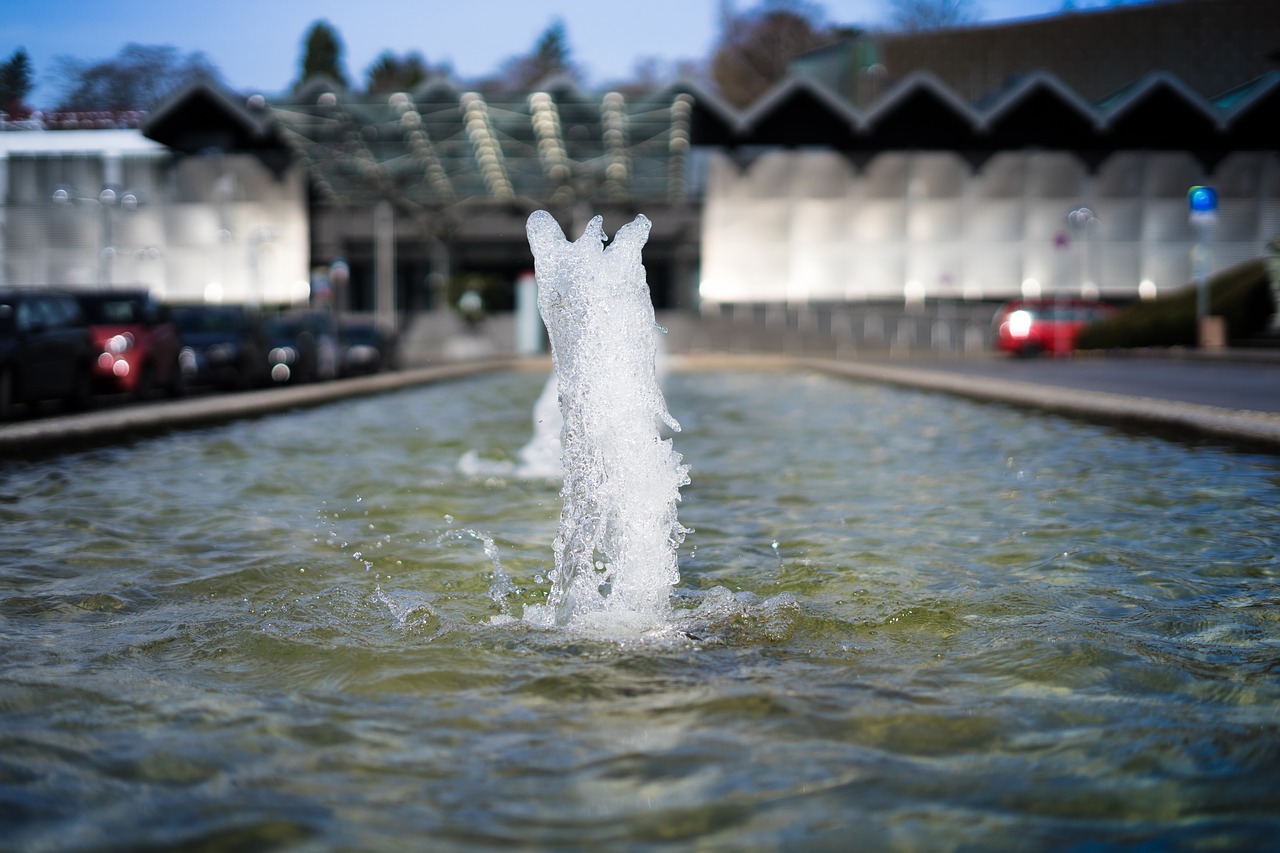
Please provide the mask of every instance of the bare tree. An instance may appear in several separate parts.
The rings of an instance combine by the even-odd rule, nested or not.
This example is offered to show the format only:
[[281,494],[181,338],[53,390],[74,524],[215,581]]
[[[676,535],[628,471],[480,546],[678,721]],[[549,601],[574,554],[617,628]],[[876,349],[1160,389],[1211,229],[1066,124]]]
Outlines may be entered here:
[[175,47],[128,44],[113,59],[86,61],[68,57],[59,57],[56,61],[55,76],[61,80],[60,110],[149,110],[186,85],[199,81],[221,84],[220,72],[202,52],[183,55]]
[[955,27],[976,22],[980,16],[980,9],[975,0],[888,0],[890,8],[890,23],[897,30],[908,32],[917,32]]
[[790,62],[799,55],[834,42],[844,32],[823,24],[821,8],[799,0],[767,0],[760,7],[741,14],[726,14],[722,26],[721,40],[711,59],[711,75],[725,100],[741,108],[752,102],[786,75]]
[[485,87],[506,91],[526,91],[553,77],[562,77],[581,82],[582,74],[572,59],[566,29],[562,20],[556,18],[540,36],[532,52],[526,55],[514,57],[504,62],[496,79],[486,81]]

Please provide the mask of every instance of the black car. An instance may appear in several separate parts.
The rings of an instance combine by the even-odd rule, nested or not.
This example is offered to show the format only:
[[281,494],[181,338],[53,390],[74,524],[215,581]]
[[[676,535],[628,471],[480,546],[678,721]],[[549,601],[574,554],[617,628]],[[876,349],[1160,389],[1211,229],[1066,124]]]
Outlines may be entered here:
[[78,302],[73,294],[52,290],[32,288],[0,290],[0,420],[13,417],[17,405],[52,399],[62,400],[69,408],[78,409],[87,405],[91,389],[93,356],[91,337]]
[[396,336],[386,331],[372,319],[362,318],[344,318],[339,325],[340,374],[344,376],[350,376],[376,373],[385,370],[394,370],[397,366]]
[[271,380],[277,384],[309,382],[334,378],[338,371],[338,356],[337,333],[333,317],[328,311],[289,311],[266,320],[270,349],[268,355],[268,364]]
[[176,304],[171,306],[171,315],[181,334],[183,345],[178,358],[187,384],[210,386],[230,390],[241,390],[265,386],[269,381],[267,355],[269,346],[260,314],[251,306],[228,304]]

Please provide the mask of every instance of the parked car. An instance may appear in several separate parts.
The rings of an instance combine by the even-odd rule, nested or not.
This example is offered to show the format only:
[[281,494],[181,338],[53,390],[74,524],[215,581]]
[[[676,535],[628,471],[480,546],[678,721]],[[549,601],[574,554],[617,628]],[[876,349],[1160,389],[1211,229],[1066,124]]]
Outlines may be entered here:
[[1080,331],[1087,326],[1110,316],[1116,309],[1102,301],[1073,298],[1043,298],[1039,299],[1016,299],[1005,304],[997,312],[993,321],[994,346],[998,350],[1021,356],[1033,356],[1041,354],[1068,354],[1074,351]]
[[332,314],[326,311],[303,310],[287,312],[267,319],[267,327],[269,340],[268,367],[271,379],[276,384],[308,382],[335,378],[338,373],[338,355],[337,328]]
[[183,343],[179,359],[185,382],[190,384],[240,390],[265,386],[269,381],[267,366],[268,343],[260,314],[251,306],[228,304],[187,304],[171,306],[172,317],[179,329]]
[[145,288],[77,293],[79,301],[88,323],[96,354],[93,373],[95,390],[129,394],[138,399],[148,399],[160,388],[171,396],[180,396],[186,386],[179,362],[181,335],[177,325],[172,321],[168,307],[158,303]]
[[0,420],[14,417],[16,405],[59,398],[70,408],[80,409],[87,405],[91,389],[91,374],[93,355],[91,339],[79,304],[72,293],[33,288],[0,290]]
[[367,318],[345,318],[339,324],[340,375],[347,376],[371,374],[386,370],[394,370],[397,366],[396,337],[391,333],[385,332],[374,320]]

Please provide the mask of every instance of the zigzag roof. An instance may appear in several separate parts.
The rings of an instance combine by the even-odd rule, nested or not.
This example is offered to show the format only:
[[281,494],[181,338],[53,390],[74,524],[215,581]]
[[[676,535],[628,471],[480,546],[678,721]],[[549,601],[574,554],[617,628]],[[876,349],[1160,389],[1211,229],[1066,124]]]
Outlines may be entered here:
[[1027,74],[979,106],[968,103],[934,74],[919,71],[906,77],[861,111],[821,82],[797,74],[782,81],[747,110],[737,112],[696,82],[684,80],[640,95],[585,92],[566,80],[550,81],[543,91],[488,96],[436,80],[411,92],[370,98],[341,93],[322,81],[284,98],[243,100],[203,85],[191,88],[156,112],[147,123],[145,134],[180,150],[195,151],[213,144],[260,154],[286,151],[309,170],[318,201],[329,204],[358,204],[385,197],[410,206],[432,207],[485,202],[564,205],[576,199],[623,202],[678,202],[686,196],[689,147],[699,145],[754,150],[770,147],[828,147],[863,163],[885,150],[953,150],[976,165],[997,151],[1034,148],[1074,152],[1093,167],[1117,150],[1179,150],[1191,152],[1208,171],[1233,150],[1280,150],[1280,123],[1273,120],[1280,101],[1280,74],[1272,74],[1212,98],[1203,98],[1170,72],[1150,74],[1092,104],[1051,72]]
[[1231,150],[1280,150],[1280,122],[1274,122],[1274,107],[1280,100],[1280,73],[1255,82],[1246,92],[1228,92],[1217,98],[1203,98],[1171,73],[1157,71],[1092,104],[1052,73],[1040,71],[1019,79],[976,108],[930,72],[913,72],[861,112],[819,81],[795,77],[784,80],[738,117],[729,145],[825,146],[844,151],[915,150],[954,150],[983,159],[977,153],[1034,148],[1082,152],[1093,165],[1110,150],[1184,150],[1194,153],[1209,169]]

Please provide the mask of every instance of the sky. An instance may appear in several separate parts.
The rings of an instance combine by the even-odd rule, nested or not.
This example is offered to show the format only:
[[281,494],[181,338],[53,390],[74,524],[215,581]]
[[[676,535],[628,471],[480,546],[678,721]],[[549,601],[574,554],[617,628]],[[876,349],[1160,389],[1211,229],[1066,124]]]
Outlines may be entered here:
[[[60,56],[92,62],[113,57],[128,43],[174,46],[183,53],[204,52],[233,90],[271,95],[285,91],[297,77],[305,34],[315,20],[327,20],[341,37],[348,79],[358,83],[381,52],[420,52],[432,66],[447,63],[461,80],[476,78],[496,71],[506,59],[531,52],[540,35],[557,18],[564,22],[572,57],[586,73],[588,86],[602,87],[630,76],[638,60],[648,56],[667,61],[708,58],[716,42],[723,0],[550,0],[205,0],[4,0],[0,21],[0,61],[8,59],[19,46],[25,48],[32,61],[36,87],[28,103],[40,109],[55,106],[58,89],[52,73]],[[881,27],[888,20],[888,0],[828,0],[816,3],[830,23]],[[1045,15],[1060,12],[1064,0],[976,0],[984,22]],[[738,0],[731,5],[741,12],[757,3]],[[1104,0],[1083,0],[1076,7],[1100,5]]]

